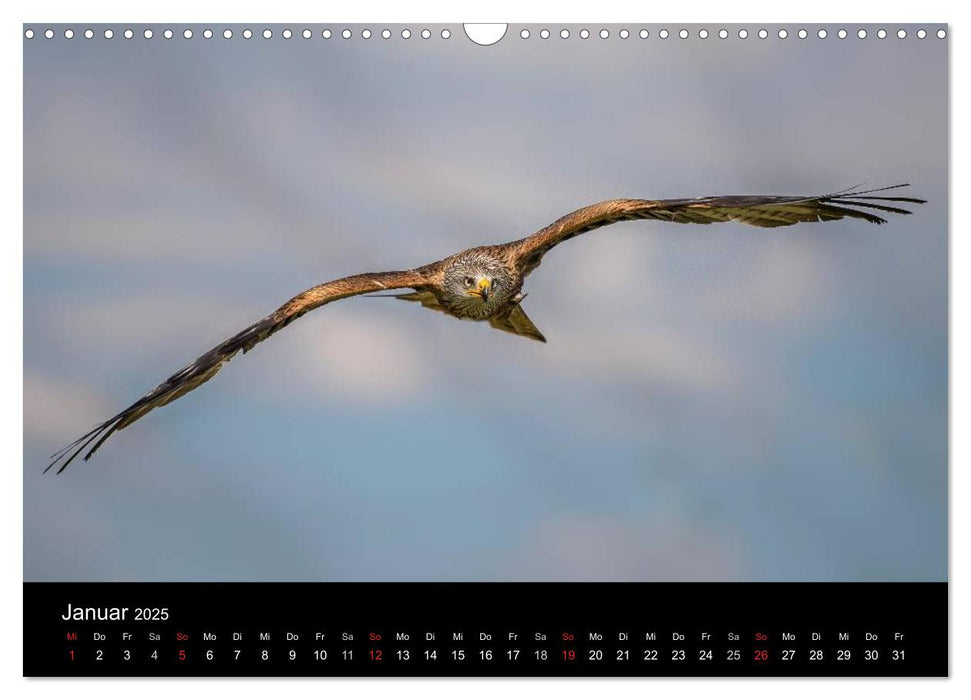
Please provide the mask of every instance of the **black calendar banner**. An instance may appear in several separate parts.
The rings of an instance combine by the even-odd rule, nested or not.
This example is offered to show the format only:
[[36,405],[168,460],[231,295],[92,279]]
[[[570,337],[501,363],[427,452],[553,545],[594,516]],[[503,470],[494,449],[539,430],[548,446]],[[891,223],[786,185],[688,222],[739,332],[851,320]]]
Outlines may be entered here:
[[947,676],[947,583],[135,583],[25,583],[25,676],[817,676]]

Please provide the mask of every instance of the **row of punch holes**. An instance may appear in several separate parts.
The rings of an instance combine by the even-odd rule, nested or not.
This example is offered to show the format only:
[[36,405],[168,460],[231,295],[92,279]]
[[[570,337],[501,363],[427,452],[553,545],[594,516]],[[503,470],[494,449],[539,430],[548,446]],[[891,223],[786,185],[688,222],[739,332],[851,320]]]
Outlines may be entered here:
[[[764,28],[750,32],[745,27],[733,32],[723,28],[714,33],[702,27],[695,32],[698,39],[705,39],[715,36],[724,40],[734,35],[743,40],[753,36],[765,40],[774,33],[780,40],[790,37],[790,31],[782,27],[773,33]],[[529,39],[535,36],[545,40],[557,35],[561,39],[569,39],[573,35],[585,40],[595,35],[602,39],[609,39],[612,35],[611,30],[605,28],[592,32],[584,27],[574,34],[568,28],[561,29],[558,33],[546,28],[534,32],[524,27],[519,33],[521,39]],[[359,30],[358,36],[364,40],[379,36],[384,39],[391,39],[396,33],[386,27],[378,32],[365,27]],[[356,34],[349,27],[339,31],[325,28],[320,31],[320,38],[327,39],[338,37],[351,40]],[[198,32],[203,39],[211,39],[219,35],[225,39],[231,39],[238,35],[231,29],[215,30],[208,28]],[[315,34],[309,27],[298,32],[286,27],[278,33],[283,39],[290,39],[298,35],[305,39],[311,39]],[[616,31],[616,36],[623,40],[635,35],[642,39],[649,39],[651,31],[645,28],[634,31],[623,28]],[[675,36],[683,40],[691,38],[689,29],[680,29],[676,33],[663,28],[657,31],[656,37],[663,40]],[[486,34],[479,36],[466,28],[466,33],[474,42],[484,45],[495,43],[505,34],[505,26],[494,41]],[[414,33],[408,28],[398,30],[399,37],[406,40],[415,35],[428,40],[434,35],[428,27]],[[28,40],[40,36],[53,40],[57,35],[54,29],[49,28],[40,33],[28,27],[23,34]],[[794,31],[794,36],[805,40],[812,35],[809,30],[802,28]],[[258,34],[248,27],[237,34],[244,39],[250,39]],[[97,34],[92,28],[80,30],[80,36],[92,40]],[[173,39],[177,33],[168,27],[159,33],[163,39]],[[138,34],[134,29],[128,28],[120,32],[125,39],[134,39]],[[841,28],[833,32],[837,38],[844,39],[851,35],[851,31]],[[271,39],[277,34],[267,27],[258,33],[265,39]],[[73,29],[67,28],[62,31],[63,38],[72,39],[79,35]],[[141,31],[143,39],[153,39],[156,35],[155,30],[147,28]],[[452,31],[446,27],[435,33],[446,40],[452,37]],[[885,39],[890,35],[886,29],[881,28],[873,32],[878,39]],[[814,34],[819,39],[829,38],[829,31],[820,27]],[[184,39],[191,39],[196,36],[192,29],[186,28],[180,33]],[[115,30],[107,28],[101,33],[105,39],[115,38]],[[870,35],[866,29],[860,28],[854,34],[860,39],[865,39]],[[929,34],[922,27],[913,33],[919,39],[925,39]],[[898,39],[907,39],[908,31],[902,28],[895,32]],[[942,28],[935,33],[939,39],[945,39],[948,33]]]

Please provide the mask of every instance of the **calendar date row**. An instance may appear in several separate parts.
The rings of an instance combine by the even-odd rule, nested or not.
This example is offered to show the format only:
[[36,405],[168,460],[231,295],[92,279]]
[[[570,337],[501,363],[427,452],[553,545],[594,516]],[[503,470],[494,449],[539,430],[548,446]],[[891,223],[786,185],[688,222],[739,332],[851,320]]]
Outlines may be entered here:
[[880,661],[903,662],[907,659],[906,647],[882,648],[878,647],[742,648],[723,647],[715,648],[654,647],[592,648],[399,648],[252,647],[209,647],[194,648],[126,647],[116,648],[96,647],[88,649],[70,648],[66,650],[68,661],[119,662],[190,662],[213,663],[290,662],[339,663],[353,662],[380,663],[437,662],[515,662],[527,659],[532,662],[587,663],[616,662],[675,663],[692,662],[704,663],[719,661],[730,663],[808,662],[813,663],[862,661],[871,663]]

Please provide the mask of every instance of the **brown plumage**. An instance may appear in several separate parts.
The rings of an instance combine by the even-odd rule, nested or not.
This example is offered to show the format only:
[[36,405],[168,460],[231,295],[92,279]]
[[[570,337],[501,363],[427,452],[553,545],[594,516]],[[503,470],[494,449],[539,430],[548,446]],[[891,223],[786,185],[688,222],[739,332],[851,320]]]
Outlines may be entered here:
[[905,184],[873,190],[849,190],[828,195],[805,197],[779,196],[727,196],[666,200],[617,199],[601,202],[574,211],[528,237],[505,244],[468,249],[437,262],[406,271],[359,274],[324,283],[300,293],[267,316],[212,349],[178,371],[126,409],[107,420],[55,454],[45,472],[60,462],[59,474],[86,448],[85,461],[116,431],[126,427],[155,408],[166,405],[212,378],[220,368],[240,351],[244,353],[307,312],[331,302],[353,296],[388,290],[409,289],[413,291],[390,295],[465,320],[487,321],[496,329],[545,342],[545,338],[521,308],[523,280],[553,247],[578,235],[620,221],[642,219],[701,224],[730,221],[761,227],[787,226],[798,223],[854,218],[881,225],[885,220],[873,212],[909,214],[899,203],[921,204],[924,200],[903,196],[878,196],[873,193],[902,188]]

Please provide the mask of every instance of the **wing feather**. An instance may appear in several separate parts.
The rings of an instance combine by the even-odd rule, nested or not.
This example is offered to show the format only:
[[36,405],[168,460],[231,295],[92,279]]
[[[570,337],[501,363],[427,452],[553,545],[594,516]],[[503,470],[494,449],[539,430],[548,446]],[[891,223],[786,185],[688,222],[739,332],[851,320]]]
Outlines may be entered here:
[[309,289],[294,297],[270,314],[210,350],[182,368],[124,410],[96,426],[90,431],[52,456],[46,472],[60,462],[57,473],[61,473],[79,454],[93,444],[83,457],[88,460],[112,434],[136,421],[155,408],[166,405],[195,389],[213,377],[223,365],[241,351],[245,353],[264,340],[307,312],[333,301],[377,291],[406,288],[422,290],[430,283],[429,269],[423,268],[416,270],[359,274],[328,282]]
[[793,196],[721,196],[666,200],[614,199],[591,205],[570,213],[530,236],[508,244],[514,262],[527,273],[538,266],[543,256],[556,245],[588,231],[622,221],[640,219],[648,219],[680,223],[707,224],[732,221],[758,227],[788,226],[802,222],[832,221],[844,218],[855,218],[876,224],[886,223],[875,211],[896,214],[910,214],[909,210],[885,202],[921,204],[926,200],[905,196],[880,196],[873,193],[909,186],[901,184],[872,190],[851,189],[828,195],[803,197]]

